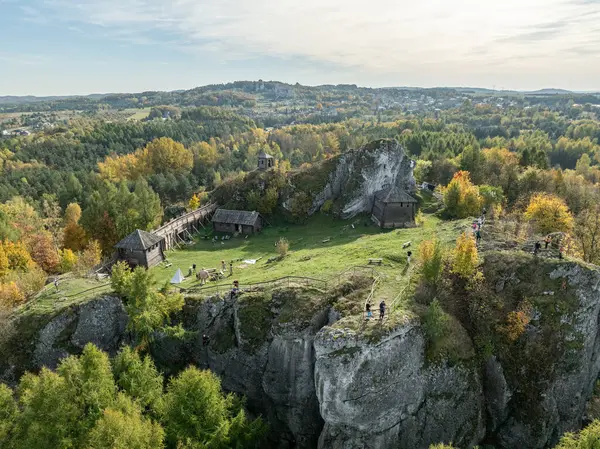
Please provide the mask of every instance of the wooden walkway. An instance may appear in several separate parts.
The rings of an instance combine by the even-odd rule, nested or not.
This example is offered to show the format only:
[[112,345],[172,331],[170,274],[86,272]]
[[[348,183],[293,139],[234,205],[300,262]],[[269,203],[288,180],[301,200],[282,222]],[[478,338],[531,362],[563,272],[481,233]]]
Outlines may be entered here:
[[171,220],[152,232],[154,234],[160,237],[164,237],[163,247],[163,251],[169,250],[187,240],[192,240],[192,236],[204,228],[204,224],[211,218],[214,212],[219,207],[214,202],[193,211]]

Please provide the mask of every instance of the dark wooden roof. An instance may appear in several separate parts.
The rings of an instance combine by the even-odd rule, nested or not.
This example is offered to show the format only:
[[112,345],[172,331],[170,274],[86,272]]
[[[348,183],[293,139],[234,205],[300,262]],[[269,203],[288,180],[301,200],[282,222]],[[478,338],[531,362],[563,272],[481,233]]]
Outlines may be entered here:
[[375,198],[385,203],[417,203],[418,201],[411,196],[404,190],[397,186],[393,186],[381,190],[375,193]]
[[218,209],[215,213],[212,218],[212,222],[225,223],[229,224],[250,225],[252,226],[255,225],[260,215],[259,213],[255,211],[251,212],[234,210]]
[[274,157],[268,154],[261,150],[258,155],[258,158],[269,159],[273,159]]
[[145,250],[161,242],[165,237],[159,237],[154,234],[141,230],[136,230],[116,244],[115,248],[121,249],[134,250]]

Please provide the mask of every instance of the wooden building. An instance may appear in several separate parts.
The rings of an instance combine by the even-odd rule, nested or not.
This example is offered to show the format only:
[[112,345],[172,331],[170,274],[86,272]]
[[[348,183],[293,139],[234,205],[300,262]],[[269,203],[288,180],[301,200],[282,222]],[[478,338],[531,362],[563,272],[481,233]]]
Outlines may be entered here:
[[261,151],[258,155],[258,169],[261,170],[266,170],[271,168],[274,167],[274,163],[275,161],[274,157],[268,154],[263,151]]
[[215,231],[220,232],[247,234],[252,234],[260,231],[263,226],[263,220],[261,216],[258,212],[239,211],[235,210],[218,209],[214,214],[212,218],[213,227]]
[[375,193],[374,198],[372,212],[372,219],[376,224],[382,228],[398,228],[415,226],[415,218],[418,202],[404,190],[397,186],[392,186],[379,191]]
[[114,246],[118,252],[118,259],[126,261],[131,267],[142,266],[148,268],[160,264],[164,259],[163,249],[162,245],[164,238],[148,232],[140,230],[136,230]]

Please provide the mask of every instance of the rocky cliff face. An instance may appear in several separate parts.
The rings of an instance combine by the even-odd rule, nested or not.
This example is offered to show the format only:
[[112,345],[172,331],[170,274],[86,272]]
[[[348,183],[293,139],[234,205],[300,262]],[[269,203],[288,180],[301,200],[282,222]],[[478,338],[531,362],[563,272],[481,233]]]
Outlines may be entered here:
[[[323,291],[294,288],[242,294],[237,300],[214,298],[202,301],[189,299],[178,320],[194,335],[184,341],[158,334],[151,350],[159,366],[171,374],[191,363],[219,373],[225,389],[246,395],[250,411],[263,414],[269,422],[275,437],[271,447],[284,448],[383,449],[426,449],[431,443],[450,442],[463,448],[486,442],[505,449],[522,448],[540,449],[552,445],[563,432],[580,427],[586,404],[600,371],[600,273],[594,268],[568,262],[539,262],[524,256],[518,263],[502,253],[485,259],[498,296],[508,302],[527,295],[534,305],[533,318],[522,338],[515,345],[459,363],[428,363],[422,328],[417,319],[408,320],[375,340],[333,322],[337,318],[331,309],[336,300]],[[55,366],[60,356],[78,352],[90,340],[113,354],[126,339],[126,315],[118,298],[104,297],[58,315],[39,328],[20,366],[1,366],[5,380],[26,369],[36,369],[42,365]],[[211,339],[206,347],[201,340],[204,333]],[[525,271],[535,265],[537,271]]]
[[453,442],[461,447],[469,447],[480,441],[485,432],[483,412],[483,394],[477,374],[473,368],[459,367],[426,367],[424,357],[425,344],[419,327],[414,323],[409,323],[397,329],[375,344],[363,340],[353,332],[331,329],[321,331],[315,342],[316,358],[315,379],[321,414],[326,423],[319,442],[319,448],[349,449],[354,448],[400,448],[405,449],[428,448],[430,444],[441,442]]
[[[330,200],[336,203],[340,216],[344,218],[351,218],[361,213],[370,212],[372,208],[374,194],[386,186],[396,185],[409,192],[415,192],[415,182],[413,174],[413,167],[414,163],[406,154],[403,147],[395,140],[389,139],[382,139],[371,142],[360,148],[346,152],[321,167],[312,168],[317,173],[322,170],[321,177],[311,191],[312,204],[309,214],[314,213],[320,209],[326,201]],[[290,180],[296,189],[301,191],[306,189],[303,176]]]

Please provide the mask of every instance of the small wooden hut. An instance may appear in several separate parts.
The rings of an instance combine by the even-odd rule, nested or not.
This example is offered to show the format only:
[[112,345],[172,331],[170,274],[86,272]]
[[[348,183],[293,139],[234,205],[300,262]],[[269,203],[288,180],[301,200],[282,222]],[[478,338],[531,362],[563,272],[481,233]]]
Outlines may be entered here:
[[397,186],[393,186],[381,190],[375,193],[374,198],[372,212],[372,219],[376,224],[382,228],[398,228],[415,226],[415,218],[418,202],[404,190]]
[[261,170],[266,170],[271,168],[274,167],[274,163],[275,161],[274,157],[268,154],[263,151],[261,151],[258,155],[258,169]]
[[218,209],[215,213],[212,218],[213,227],[215,231],[220,232],[247,234],[252,234],[260,231],[263,226],[263,219],[259,213],[255,211],[251,212],[234,210]]
[[127,262],[131,267],[142,266],[149,268],[158,264],[164,260],[164,255],[162,249],[162,243],[165,237],[160,237],[148,232],[141,230],[136,230],[115,245],[118,252],[118,258]]

